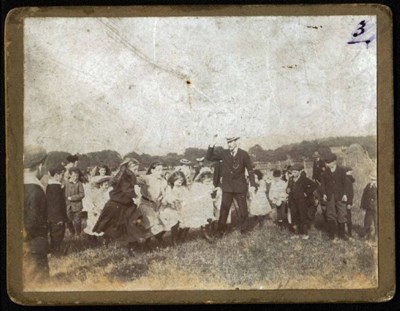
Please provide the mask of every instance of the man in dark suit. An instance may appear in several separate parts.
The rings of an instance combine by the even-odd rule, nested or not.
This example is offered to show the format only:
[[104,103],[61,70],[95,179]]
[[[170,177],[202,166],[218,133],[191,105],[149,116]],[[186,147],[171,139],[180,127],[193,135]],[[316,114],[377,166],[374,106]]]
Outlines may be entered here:
[[23,165],[24,163],[24,225],[23,229],[24,243],[24,254],[23,259],[24,279],[33,282],[41,282],[49,278],[49,268],[47,256],[48,248],[48,241],[47,237],[48,233],[47,220],[47,202],[44,187],[39,180],[42,175],[42,165],[48,155],[45,150],[40,146],[24,146]]
[[223,192],[220,216],[218,223],[218,230],[221,235],[223,234],[226,228],[226,223],[230,208],[234,198],[239,206],[241,217],[241,232],[245,234],[248,230],[248,211],[246,197],[247,199],[248,186],[244,171],[247,169],[250,183],[250,191],[255,192],[255,182],[252,164],[249,156],[247,152],[237,147],[237,141],[240,137],[232,137],[227,139],[228,149],[218,153],[214,151],[215,143],[209,146],[206,157],[208,161],[220,161],[221,169],[221,187]]
[[347,194],[350,192],[345,169],[337,164],[337,159],[335,154],[330,154],[325,158],[326,165],[326,169],[321,176],[321,193],[326,204],[326,209],[328,232],[329,237],[331,240],[335,240],[336,226],[337,223],[337,232],[340,239],[347,240],[349,239],[345,234],[345,224],[347,220],[347,205],[348,199]]

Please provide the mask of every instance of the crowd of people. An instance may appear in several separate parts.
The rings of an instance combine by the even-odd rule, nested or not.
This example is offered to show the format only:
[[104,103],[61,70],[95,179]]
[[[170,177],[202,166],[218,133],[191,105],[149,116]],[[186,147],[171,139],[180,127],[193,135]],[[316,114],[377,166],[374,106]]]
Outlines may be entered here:
[[[288,230],[294,239],[310,239],[309,230],[312,225],[319,205],[324,218],[327,237],[334,242],[339,238],[347,241],[353,237],[351,213],[354,195],[352,169],[338,165],[335,153],[321,158],[317,151],[314,155],[313,176],[307,177],[303,164],[295,163],[282,169],[275,169],[265,174],[253,166],[248,153],[237,146],[238,137],[231,137],[227,139],[228,148],[217,154],[213,144],[209,145],[206,156],[196,159],[196,165],[192,166],[190,160],[182,159],[180,165],[167,171],[161,162],[152,162],[144,173],[139,171],[139,160],[130,157],[124,158],[117,171],[111,172],[107,165],[101,163],[83,173],[78,167],[79,159],[75,154],[67,157],[66,162],[47,169],[46,175],[42,176],[42,167],[47,155],[43,148],[36,146],[24,146],[24,256],[26,264],[26,273],[37,278],[44,278],[49,275],[47,254],[62,255],[65,235],[68,229],[72,241],[86,240],[107,245],[112,241],[117,241],[126,246],[130,254],[135,254],[137,249],[152,249],[153,239],[159,247],[185,242],[190,230],[199,232],[201,237],[210,243],[223,237],[236,224],[242,234],[247,234],[257,226],[262,227],[265,221],[273,222],[282,230]],[[366,210],[364,226],[360,236],[367,239],[374,239],[376,234],[377,185],[376,175],[371,173],[371,182],[366,185],[361,200],[361,208]]]

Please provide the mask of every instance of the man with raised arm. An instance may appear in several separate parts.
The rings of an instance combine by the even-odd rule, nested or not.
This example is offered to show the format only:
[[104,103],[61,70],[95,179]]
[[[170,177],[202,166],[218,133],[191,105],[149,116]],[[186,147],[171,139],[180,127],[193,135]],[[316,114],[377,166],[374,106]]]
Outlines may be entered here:
[[240,137],[232,137],[226,138],[228,146],[228,148],[219,153],[214,150],[216,137],[215,135],[213,144],[209,146],[206,157],[208,161],[221,161],[221,175],[222,201],[220,213],[220,217],[218,221],[218,230],[221,237],[226,229],[226,223],[230,208],[234,199],[236,200],[240,211],[241,233],[246,233],[248,230],[248,211],[246,197],[247,199],[248,185],[245,174],[245,170],[247,169],[250,183],[250,190],[253,194],[255,190],[255,182],[252,164],[248,153],[237,146],[237,141]]

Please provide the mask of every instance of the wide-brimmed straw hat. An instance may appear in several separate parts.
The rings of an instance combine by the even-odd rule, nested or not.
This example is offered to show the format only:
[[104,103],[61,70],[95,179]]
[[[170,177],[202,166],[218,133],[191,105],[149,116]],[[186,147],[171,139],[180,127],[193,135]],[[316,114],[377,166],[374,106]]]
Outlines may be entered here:
[[181,159],[180,162],[181,164],[185,164],[186,165],[191,164],[191,161],[190,161],[186,159]]
[[230,143],[239,139],[241,138],[239,137],[226,137],[227,143]]

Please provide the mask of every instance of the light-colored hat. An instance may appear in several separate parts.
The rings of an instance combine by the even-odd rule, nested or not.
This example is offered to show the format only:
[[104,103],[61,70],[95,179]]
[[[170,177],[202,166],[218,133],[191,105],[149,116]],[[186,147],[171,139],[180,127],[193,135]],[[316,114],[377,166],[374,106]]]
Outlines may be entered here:
[[42,163],[43,163],[47,156],[47,152],[46,151],[43,147],[31,145],[28,145],[24,147],[24,151],[23,160],[24,168],[32,168]]
[[320,155],[318,151],[314,152],[314,153],[312,157],[315,158],[321,157],[320,156]]
[[369,176],[371,180],[376,180],[377,179],[377,175],[375,171],[371,172],[371,174]]
[[211,168],[207,167],[202,167],[199,172],[199,174],[208,173],[212,173],[212,172]]
[[181,159],[180,162],[181,164],[185,164],[186,165],[191,164],[191,161],[190,161],[186,159]]
[[226,139],[228,144],[229,143],[230,143],[239,139],[241,138],[239,137],[227,137]]
[[204,161],[205,157],[200,157],[202,158],[196,158],[196,161],[200,162]]
[[139,161],[137,159],[129,157],[125,157],[120,165],[120,167],[130,162],[135,163],[133,164],[139,165]]

